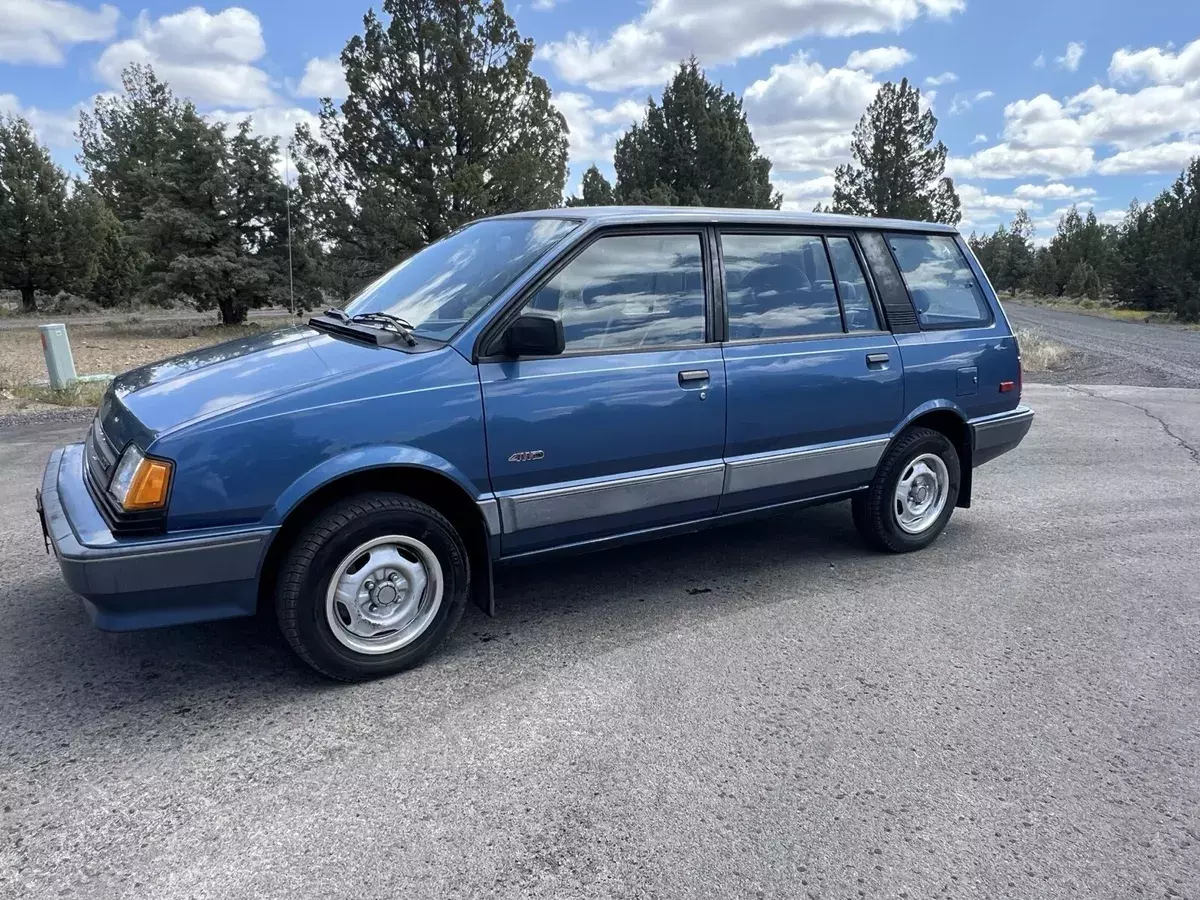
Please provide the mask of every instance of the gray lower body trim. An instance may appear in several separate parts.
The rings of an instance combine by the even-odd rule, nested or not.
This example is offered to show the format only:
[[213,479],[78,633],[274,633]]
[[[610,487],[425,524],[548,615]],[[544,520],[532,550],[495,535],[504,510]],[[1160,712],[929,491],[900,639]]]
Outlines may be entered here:
[[498,500],[493,499],[477,500],[477,506],[483,518],[487,531],[490,536],[495,536],[501,534],[501,524],[499,506]]
[[525,530],[756,490],[810,482],[874,470],[889,443],[887,437],[843,445],[761,454],[662,472],[557,487],[549,490],[530,490],[502,495],[497,499],[504,534]]
[[876,467],[890,440],[885,438],[844,445],[791,451],[783,453],[759,454],[727,460],[723,493],[728,494],[803,482],[872,469]]
[[549,490],[502,495],[498,499],[505,533],[618,514],[718,496],[721,492],[725,467],[722,462],[678,470],[561,487]]
[[1031,428],[1035,413],[1027,407],[1019,407],[1013,411],[974,419],[969,421],[974,441],[973,465],[977,467],[1015,448],[1020,444]]

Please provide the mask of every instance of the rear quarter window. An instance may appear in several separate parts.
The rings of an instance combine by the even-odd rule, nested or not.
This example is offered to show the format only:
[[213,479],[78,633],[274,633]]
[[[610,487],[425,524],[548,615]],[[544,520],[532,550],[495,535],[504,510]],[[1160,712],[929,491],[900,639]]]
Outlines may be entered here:
[[886,240],[906,285],[923,328],[953,328],[989,324],[993,317],[981,287],[954,237],[947,235],[892,234]]

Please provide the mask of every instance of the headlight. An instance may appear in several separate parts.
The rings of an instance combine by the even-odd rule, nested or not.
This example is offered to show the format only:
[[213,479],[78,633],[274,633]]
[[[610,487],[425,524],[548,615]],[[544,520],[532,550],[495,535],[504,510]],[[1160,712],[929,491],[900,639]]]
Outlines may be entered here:
[[137,446],[130,444],[123,453],[109,487],[109,492],[125,511],[134,512],[162,509],[166,505],[172,473],[172,464],[168,461],[146,457]]

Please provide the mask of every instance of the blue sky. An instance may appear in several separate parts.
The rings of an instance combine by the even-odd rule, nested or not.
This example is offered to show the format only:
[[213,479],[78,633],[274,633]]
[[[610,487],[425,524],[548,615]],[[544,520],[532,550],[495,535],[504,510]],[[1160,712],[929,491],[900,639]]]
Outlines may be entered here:
[[[1132,197],[1148,200],[1170,183],[1189,157],[1200,153],[1200,2],[1144,0],[1132,7],[1116,0],[555,0],[523,0],[507,4],[521,31],[539,46],[535,68],[548,79],[572,130],[571,191],[592,161],[611,175],[612,143],[662,86],[677,60],[694,53],[713,77],[743,95],[755,138],[774,162],[773,177],[790,207],[806,209],[830,196],[833,167],[847,159],[850,131],[881,83],[906,76],[920,85],[940,121],[938,135],[950,147],[950,166],[963,200],[965,228],[991,229],[1024,206],[1034,218],[1040,241],[1048,240],[1063,209],[1074,202],[1116,222]],[[249,115],[263,133],[285,135],[316,111],[318,96],[341,92],[337,53],[360,25],[366,2],[302,0],[202,6],[176,2],[98,3],[91,0],[0,0],[0,112],[26,115],[63,164],[73,165],[75,122],[96,94],[114,89],[120,70],[131,61],[149,62],[180,94],[193,98],[202,110],[231,121]]]

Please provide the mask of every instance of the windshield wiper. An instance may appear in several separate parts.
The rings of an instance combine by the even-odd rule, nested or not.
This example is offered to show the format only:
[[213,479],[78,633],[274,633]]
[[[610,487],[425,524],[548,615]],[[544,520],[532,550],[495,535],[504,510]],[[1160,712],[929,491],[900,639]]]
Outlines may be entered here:
[[418,345],[413,333],[413,326],[403,318],[384,312],[366,312],[349,317],[348,321],[352,323],[388,325],[405,340],[409,347]]
[[383,326],[397,334],[411,347],[417,346],[418,342],[414,336],[412,325],[402,318],[385,312],[367,312],[350,316],[343,310],[339,308],[329,308],[323,313],[327,317],[348,324],[355,324]]

